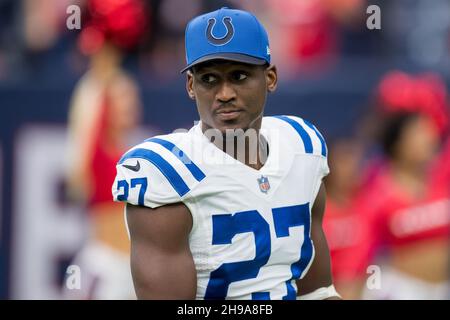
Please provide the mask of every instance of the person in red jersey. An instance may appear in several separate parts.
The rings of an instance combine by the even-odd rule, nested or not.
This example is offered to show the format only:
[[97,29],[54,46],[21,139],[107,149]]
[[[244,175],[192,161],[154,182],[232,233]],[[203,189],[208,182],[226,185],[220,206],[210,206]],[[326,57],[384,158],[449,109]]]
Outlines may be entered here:
[[379,286],[366,286],[363,297],[369,299],[449,299],[450,221],[450,200],[448,186],[444,183],[435,183],[435,168],[437,156],[442,139],[446,135],[447,121],[446,115],[447,111],[445,88],[436,77],[428,75],[414,77],[400,72],[392,72],[385,77],[378,88],[377,105],[382,115],[382,132],[380,136],[380,142],[383,152],[383,160],[371,182],[366,186],[362,217],[368,228],[367,241],[360,244],[358,252],[366,252],[360,258],[378,266],[380,273],[373,275],[380,277]]
[[[143,11],[143,3],[137,0],[113,1],[104,1],[92,0],[87,3],[91,17],[80,35],[79,47],[81,52],[89,56],[89,68],[77,85],[74,91],[70,108],[68,128],[70,140],[69,145],[69,166],[67,182],[70,197],[86,207],[90,224],[90,238],[71,263],[81,268],[81,290],[68,290],[64,292],[69,299],[131,299],[135,297],[129,264],[129,242],[126,230],[122,207],[111,200],[111,185],[114,181],[116,171],[115,167],[121,156],[134,142],[133,137],[137,130],[141,107],[137,83],[120,66],[126,50],[136,46],[145,29],[147,21]],[[123,23],[117,24],[118,18]]]
[[330,250],[333,279],[339,291],[345,299],[354,299],[359,298],[362,281],[365,275],[367,263],[364,259],[354,259],[359,255],[357,251],[360,244],[366,242],[367,230],[365,223],[359,218],[360,208],[360,175],[363,152],[362,145],[350,136],[336,139],[330,148],[330,174],[327,178],[325,183],[327,190],[327,204],[323,226],[328,242]]

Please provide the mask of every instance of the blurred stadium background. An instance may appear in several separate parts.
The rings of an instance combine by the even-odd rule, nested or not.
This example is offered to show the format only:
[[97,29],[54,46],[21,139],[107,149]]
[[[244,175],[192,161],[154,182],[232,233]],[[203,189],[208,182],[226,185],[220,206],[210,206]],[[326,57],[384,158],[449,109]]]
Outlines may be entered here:
[[[185,76],[178,73],[184,64],[184,26],[193,16],[225,6],[250,10],[258,16],[268,28],[273,61],[279,68],[280,83],[277,92],[269,97],[266,114],[296,114],[318,125],[328,142],[331,169],[340,164],[345,166],[334,170],[342,175],[334,177],[337,200],[341,191],[357,187],[364,193],[363,177],[369,170],[375,176],[378,171],[366,169],[379,157],[381,147],[372,138],[382,121],[373,115],[380,82],[387,73],[397,69],[409,74],[433,74],[429,92],[440,91],[440,103],[448,114],[446,91],[450,84],[450,0],[254,0],[166,0],[130,1],[130,7],[120,7],[120,0],[95,1],[85,0],[0,0],[0,299],[57,299],[65,297],[62,288],[67,267],[89,237],[90,213],[93,201],[85,187],[96,188],[88,174],[82,182],[71,181],[71,175],[82,177],[82,172],[70,169],[83,161],[85,150],[94,150],[110,125],[126,132],[127,138],[114,150],[118,153],[125,147],[156,133],[168,133],[179,128],[190,128],[197,119],[195,106],[185,92]],[[353,253],[339,252],[339,242],[349,234],[365,228],[351,224],[340,229],[330,221],[329,239],[335,265],[340,267],[334,272],[346,297],[361,298],[361,272],[372,261],[362,258],[365,267],[346,266],[342,261],[353,260]],[[99,67],[94,57],[108,41],[119,48],[124,60],[115,67],[127,75],[107,85],[90,86],[85,73]],[[120,121],[111,120],[97,108],[86,105],[78,112],[76,104],[91,103],[108,107],[108,99],[99,100],[102,90],[111,90],[108,96],[121,101],[113,112]],[[366,26],[366,8],[374,3],[381,8],[381,30],[369,30]],[[81,8],[81,30],[69,30],[66,25],[67,8],[74,4]],[[400,79],[390,84],[390,96],[402,96],[405,79],[398,73]],[[111,18],[117,28],[95,29],[95,19]],[[439,168],[448,175],[439,174],[445,186],[450,187],[447,160]],[[440,137],[439,158],[443,153],[447,134],[444,128]],[[73,196],[72,188],[83,188],[84,195]],[[102,52],[101,58],[114,60],[115,55]],[[443,218],[448,223],[450,212],[448,205]],[[446,278],[430,280],[445,283],[449,270],[447,266]],[[113,6],[119,6],[118,12],[107,12]],[[448,259],[450,247],[446,245],[446,255],[439,256]],[[413,271],[424,266],[413,265]],[[357,241],[365,241],[364,235]]]

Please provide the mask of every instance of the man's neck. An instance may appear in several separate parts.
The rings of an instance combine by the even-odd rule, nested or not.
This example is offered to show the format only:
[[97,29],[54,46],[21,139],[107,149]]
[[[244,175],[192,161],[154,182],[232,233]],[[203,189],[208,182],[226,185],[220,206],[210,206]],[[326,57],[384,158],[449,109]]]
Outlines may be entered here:
[[266,163],[269,153],[269,148],[268,143],[264,136],[260,134],[260,128],[250,128],[245,130],[241,129],[234,130],[229,129],[224,132],[220,132],[219,130],[210,128],[205,128],[202,123],[202,130],[205,135],[215,146],[235,159],[254,169],[258,170]]

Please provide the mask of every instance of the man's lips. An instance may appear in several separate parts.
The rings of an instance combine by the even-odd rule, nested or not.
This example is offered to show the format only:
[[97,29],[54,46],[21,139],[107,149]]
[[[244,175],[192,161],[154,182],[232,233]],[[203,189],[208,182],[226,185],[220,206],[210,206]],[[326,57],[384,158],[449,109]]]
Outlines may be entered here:
[[225,121],[233,120],[237,118],[241,114],[242,110],[236,109],[232,110],[223,110],[219,112],[217,112],[217,117],[222,120]]
[[236,119],[242,113],[242,109],[234,108],[222,108],[224,109],[219,109],[216,113],[217,117],[223,121],[232,120]]

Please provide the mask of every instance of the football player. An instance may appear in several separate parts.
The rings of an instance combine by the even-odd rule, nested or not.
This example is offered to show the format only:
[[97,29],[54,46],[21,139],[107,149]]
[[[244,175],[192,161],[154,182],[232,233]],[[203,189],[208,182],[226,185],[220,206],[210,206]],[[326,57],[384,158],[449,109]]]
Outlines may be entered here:
[[183,71],[188,75],[186,85],[188,96],[196,102],[200,122],[185,133],[175,133],[151,138],[125,153],[117,165],[117,176],[112,190],[115,200],[126,202],[126,215],[131,241],[131,266],[137,298],[150,299],[297,299],[318,299],[339,298],[332,283],[328,246],[322,229],[325,195],[322,179],[328,174],[327,148],[323,137],[312,124],[296,116],[263,117],[267,94],[277,88],[277,69],[271,62],[268,37],[263,25],[249,12],[223,8],[194,18],[187,26],[185,37],[187,65]]

